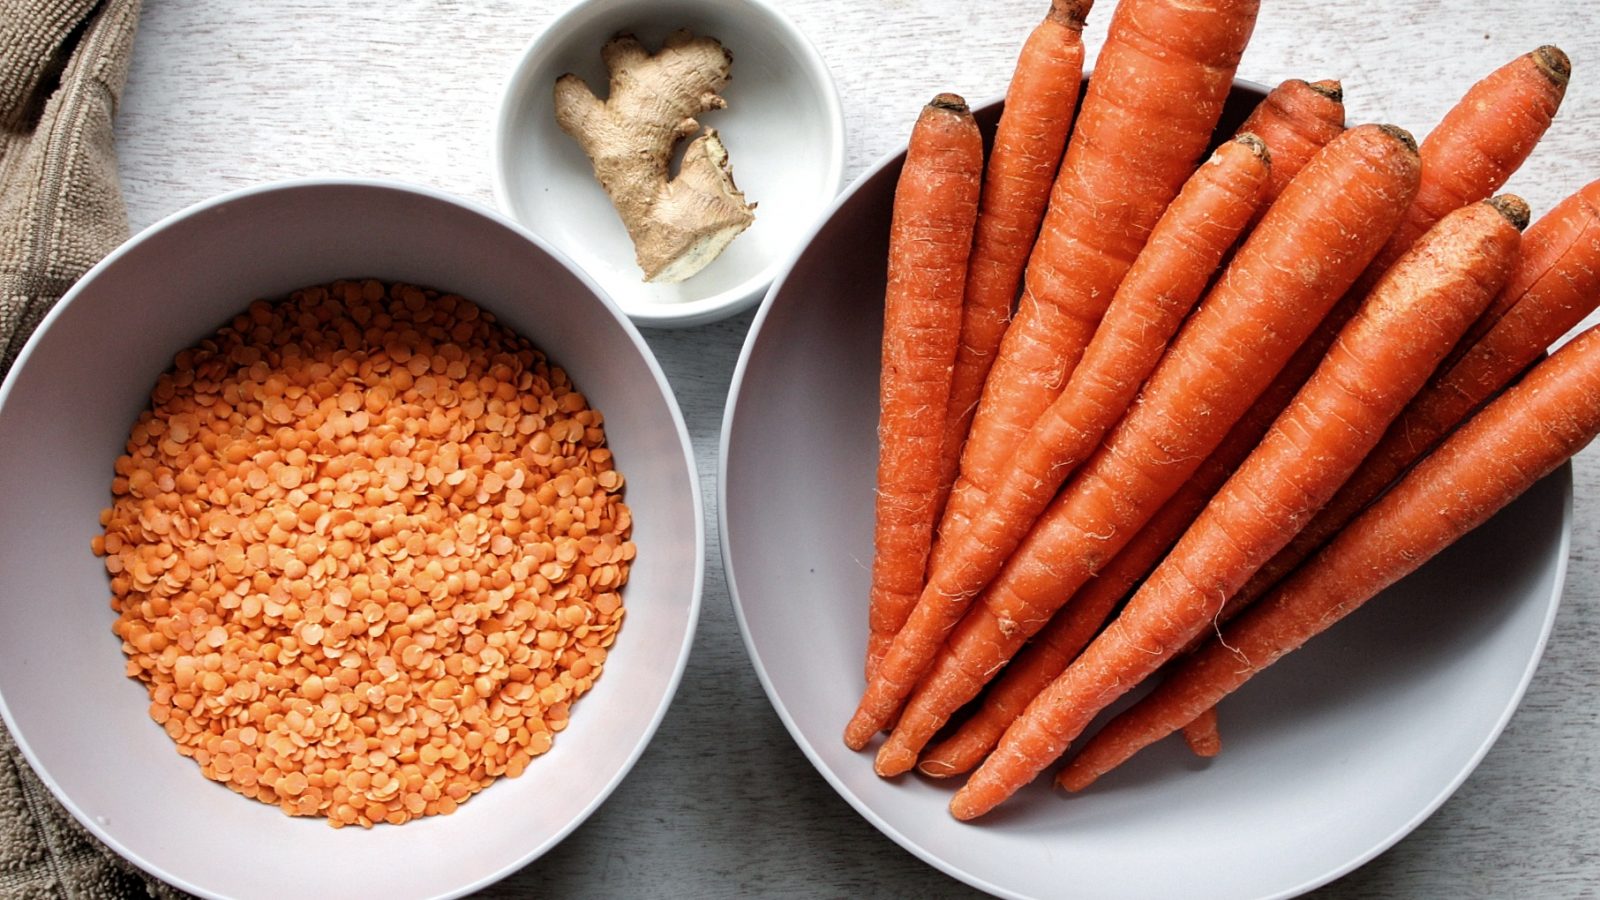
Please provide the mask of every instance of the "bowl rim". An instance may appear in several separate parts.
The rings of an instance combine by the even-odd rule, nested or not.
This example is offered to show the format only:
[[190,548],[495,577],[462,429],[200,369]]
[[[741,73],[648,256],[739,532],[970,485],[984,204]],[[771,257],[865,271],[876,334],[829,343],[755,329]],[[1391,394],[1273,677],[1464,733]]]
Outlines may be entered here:
[[[674,303],[637,303],[618,297],[617,304],[638,327],[691,327],[723,319],[748,309],[763,299],[778,273],[786,270],[795,243],[809,239],[815,225],[832,213],[832,204],[846,184],[844,162],[847,129],[837,85],[824,59],[810,38],[769,0],[733,0],[749,13],[764,17],[782,41],[795,49],[802,63],[804,79],[813,85],[830,126],[830,138],[824,170],[825,201],[810,223],[796,233],[786,252],[776,254],[760,271],[736,285],[706,297]],[[531,71],[573,29],[573,22],[597,3],[619,0],[579,0],[554,16],[522,49],[504,77],[490,131],[492,189],[496,208],[509,218],[522,223],[510,190],[508,174],[512,155],[511,124],[518,107],[512,101],[519,87],[531,77]]]
[[[832,219],[866,183],[902,159],[906,149],[902,142],[868,166],[845,188],[795,248],[767,292],[749,327],[731,378],[719,441],[717,496],[719,543],[727,588],[742,641],[765,694],[789,735],[815,769],[854,810],[893,842],[941,872],[985,892],[1011,900],[1028,900],[1032,898],[968,872],[905,835],[853,791],[829,766],[785,706],[763,662],[747,618],[730,549],[728,518],[728,462],[735,417],[751,355],[768,317],[793,268]],[[1360,855],[1333,869],[1257,900],[1277,900],[1298,896],[1345,876],[1394,846],[1438,810],[1477,768],[1518,710],[1544,654],[1561,604],[1573,540],[1574,502],[1572,464],[1568,461],[1547,477],[1560,479],[1562,505],[1557,563],[1548,603],[1532,653],[1516,685],[1509,704],[1465,764],[1417,813]],[[1271,88],[1256,81],[1235,77],[1232,90],[1247,89],[1265,96]],[[971,108],[978,113],[1003,104],[1004,94],[989,97]]]
[[[457,207],[511,230],[570,272],[619,324],[652,375],[676,431],[690,488],[691,509],[697,524],[694,536],[694,571],[682,644],[662,697],[622,765],[574,817],[546,839],[529,847],[522,855],[468,883],[433,896],[437,900],[459,897],[491,885],[522,869],[560,843],[599,808],[629,774],[655,736],[679,688],[693,646],[703,602],[706,533],[702,486],[682,410],[660,364],[637,328],[611,297],[561,250],[494,208],[437,189],[393,179],[354,177],[307,177],[276,180],[231,190],[194,203],[169,214],[124,241],[81,276],[41,320],[20,351],[0,387],[0,419],[4,414],[16,377],[58,317],[101,272],[146,241],[182,221],[241,200],[264,194],[327,188],[355,188],[411,194]],[[192,883],[132,852],[61,789],[14,720],[0,686],[0,717],[25,760],[58,803],[86,830],[121,857],[148,874],[189,893],[208,898],[226,898],[224,894]]]

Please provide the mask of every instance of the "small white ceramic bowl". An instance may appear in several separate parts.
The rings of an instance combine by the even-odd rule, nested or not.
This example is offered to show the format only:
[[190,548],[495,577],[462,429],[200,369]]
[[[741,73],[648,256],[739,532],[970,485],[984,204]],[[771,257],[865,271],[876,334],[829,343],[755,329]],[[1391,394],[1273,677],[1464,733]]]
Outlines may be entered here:
[[[503,91],[493,140],[495,195],[500,208],[564,251],[601,284],[638,326],[683,327],[708,323],[747,309],[758,301],[781,265],[837,194],[843,179],[844,126],[838,96],[825,63],[794,24],[762,0],[587,0],[555,17],[521,55]],[[606,95],[607,74],[600,55],[602,44],[619,32],[632,32],[653,51],[677,27],[716,38],[733,53],[732,78],[723,93],[729,107],[700,116],[701,125],[717,128],[728,151],[734,177],[747,199],[756,203],[755,222],[704,270],[677,285],[644,283],[629,237],[580,147],[555,124],[552,91],[557,78],[568,71],[580,75],[600,98]]]
[[[83,825],[138,866],[190,892],[217,897],[442,897],[463,894],[514,871],[547,850],[585,819],[620,782],[656,729],[683,671],[699,609],[703,545],[700,495],[684,423],[662,373],[634,327],[585,277],[545,244],[496,214],[431,191],[370,182],[299,182],[241,191],[193,207],[137,235],[92,270],[46,318],[0,389],[0,573],[0,713],[43,782]],[[88,550],[127,431],[174,354],[205,336],[253,301],[342,277],[380,277],[453,290],[480,304],[546,351],[605,416],[609,443],[625,476],[639,554],[624,593],[627,617],[594,690],[575,705],[570,727],[519,778],[498,781],[450,814],[389,827],[332,829],[323,819],[293,818],[206,779],[149,717],[145,688],[125,676],[103,564]]]
[[[946,810],[956,783],[909,776],[888,782],[873,774],[871,753],[849,752],[840,735],[861,693],[872,530],[884,264],[892,195],[904,155],[890,155],[848,189],[763,302],[738,363],[725,415],[719,497],[723,552],[731,594],[749,652],[769,697],[798,745],[835,789],[877,828],[931,865],[993,894],[1022,898],[1261,898],[1297,895],[1351,870],[1399,840],[1438,807],[1470,773],[1510,718],[1538,662],[1558,605],[1570,538],[1571,471],[1564,467],[1453,548],[1220,704],[1224,751],[1210,763],[1199,762],[1175,737],[1149,749],[1080,795],[1063,795],[1044,776],[982,821],[960,824]],[[1240,84],[1224,121],[1236,126],[1262,91]],[[993,123],[998,104],[979,110],[980,122]]]

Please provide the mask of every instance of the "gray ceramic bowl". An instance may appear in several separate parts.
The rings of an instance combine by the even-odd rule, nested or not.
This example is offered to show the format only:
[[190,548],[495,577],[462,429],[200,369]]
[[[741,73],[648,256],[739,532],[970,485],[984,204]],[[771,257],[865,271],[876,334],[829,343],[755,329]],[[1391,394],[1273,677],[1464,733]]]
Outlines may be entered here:
[[[552,19],[524,51],[506,82],[495,124],[493,169],[495,193],[500,208],[564,251],[590,274],[640,327],[691,327],[722,319],[755,306],[785,260],[837,194],[843,182],[844,124],[840,103],[827,66],[808,39],[777,7],[766,0],[579,0]],[[552,91],[556,78],[567,71],[578,74],[603,97],[608,79],[599,50],[618,31],[632,32],[654,52],[669,33],[680,28],[716,38],[733,54],[732,78],[723,94],[729,106],[698,117],[704,126],[717,128],[727,146],[735,182],[757,208],[755,222],[705,269],[679,284],[644,283],[628,235],[578,144],[555,125]]]
[[[926,861],[979,888],[1008,897],[1141,898],[1253,898],[1290,896],[1330,880],[1375,856],[1419,824],[1466,778],[1509,719],[1539,659],[1557,607],[1569,543],[1571,470],[1558,471],[1489,523],[1346,621],[1256,679],[1220,707],[1226,748],[1211,764],[1198,763],[1175,738],[1150,749],[1084,793],[1064,799],[1043,778],[979,824],[958,824],[945,809],[954,785],[913,776],[887,782],[873,775],[871,754],[847,751],[840,734],[861,693],[872,529],[878,368],[886,244],[892,194],[903,156],[891,155],[853,184],[766,297],[740,359],[725,417],[720,500],[724,562],[745,642],[770,699],[801,749],[841,796],[884,833]],[[1224,123],[1237,123],[1262,93],[1241,83]],[[999,110],[991,103],[979,118],[992,123]]]
[[[546,851],[587,817],[621,780],[653,734],[681,676],[699,610],[703,547],[700,496],[684,423],[663,375],[632,324],[588,280],[545,244],[491,212],[430,191],[369,182],[311,182],[244,190],[198,205],[138,235],[89,273],[45,320],[0,391],[0,711],[36,772],[82,824],[145,870],[194,893],[232,897],[438,897],[462,894],[510,873]],[[624,596],[628,615],[600,679],[574,709],[571,724],[520,778],[498,781],[452,814],[389,827],[332,829],[321,819],[293,818],[205,779],[149,717],[144,687],[125,677],[103,565],[88,549],[127,430],[174,353],[211,332],[252,301],[342,277],[380,277],[451,289],[479,303],[546,351],[606,417],[609,443],[625,476],[639,554]]]

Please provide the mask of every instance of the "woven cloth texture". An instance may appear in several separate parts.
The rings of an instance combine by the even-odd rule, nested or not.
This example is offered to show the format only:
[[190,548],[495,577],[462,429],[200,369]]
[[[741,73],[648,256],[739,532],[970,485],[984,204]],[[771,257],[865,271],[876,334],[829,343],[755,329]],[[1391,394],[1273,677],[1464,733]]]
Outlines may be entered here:
[[[128,236],[128,224],[118,182],[112,123],[126,77],[141,0],[0,0],[0,377],[6,373],[37,324],[75,280]],[[118,858],[65,812],[24,760],[10,734],[0,727],[0,898],[107,898],[183,896]]]

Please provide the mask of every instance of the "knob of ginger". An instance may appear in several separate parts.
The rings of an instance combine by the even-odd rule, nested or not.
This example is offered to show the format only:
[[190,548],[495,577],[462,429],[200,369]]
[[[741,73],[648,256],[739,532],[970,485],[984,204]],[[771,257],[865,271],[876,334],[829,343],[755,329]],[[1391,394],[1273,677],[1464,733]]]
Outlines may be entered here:
[[634,244],[637,261],[647,282],[679,282],[697,273],[719,255],[733,239],[754,221],[754,207],[735,186],[726,149],[714,129],[706,129],[687,146],[677,177],[669,177],[669,162],[677,143],[701,130],[694,116],[727,106],[719,92],[730,79],[732,56],[716,39],[680,30],[669,35],[660,51],[651,55],[633,35],[621,34],[606,43],[601,52],[610,76],[608,99],[599,100],[579,76],[568,73],[557,79],[554,92],[555,118],[562,129],[578,141],[592,162],[594,174],[611,199]]

